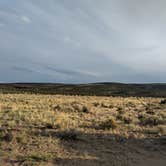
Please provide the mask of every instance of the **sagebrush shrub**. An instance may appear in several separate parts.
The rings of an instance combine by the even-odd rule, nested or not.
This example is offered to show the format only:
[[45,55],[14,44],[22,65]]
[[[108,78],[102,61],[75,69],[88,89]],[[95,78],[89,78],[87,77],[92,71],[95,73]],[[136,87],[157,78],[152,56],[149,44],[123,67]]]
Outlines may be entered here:
[[106,120],[102,122],[101,123],[99,126],[100,128],[105,130],[108,129],[113,129],[113,130],[117,128],[117,126],[118,126],[116,121],[113,119],[109,119],[107,120]]
[[57,134],[58,138],[60,138],[62,140],[74,140],[72,141],[78,140],[79,132],[75,131],[77,130],[72,129],[70,130],[60,131],[62,132],[58,133],[58,136]]

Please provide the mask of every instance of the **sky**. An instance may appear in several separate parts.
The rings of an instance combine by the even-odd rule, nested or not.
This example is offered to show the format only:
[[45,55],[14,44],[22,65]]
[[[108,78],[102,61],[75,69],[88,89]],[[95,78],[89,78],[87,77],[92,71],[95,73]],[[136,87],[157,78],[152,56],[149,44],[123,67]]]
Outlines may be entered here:
[[166,82],[165,72],[166,74],[166,4],[166,0],[46,0],[0,0],[0,82],[48,82],[71,83],[109,82],[138,83],[161,83]]

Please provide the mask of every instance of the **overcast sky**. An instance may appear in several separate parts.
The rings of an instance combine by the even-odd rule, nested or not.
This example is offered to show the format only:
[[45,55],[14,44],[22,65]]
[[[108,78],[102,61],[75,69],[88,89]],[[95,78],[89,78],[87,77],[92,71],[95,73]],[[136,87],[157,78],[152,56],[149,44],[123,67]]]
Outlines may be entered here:
[[127,83],[132,82],[136,83],[151,82],[166,82],[166,0],[0,0],[0,82],[63,82],[67,83],[94,82],[103,82],[107,81],[114,82],[123,82]]

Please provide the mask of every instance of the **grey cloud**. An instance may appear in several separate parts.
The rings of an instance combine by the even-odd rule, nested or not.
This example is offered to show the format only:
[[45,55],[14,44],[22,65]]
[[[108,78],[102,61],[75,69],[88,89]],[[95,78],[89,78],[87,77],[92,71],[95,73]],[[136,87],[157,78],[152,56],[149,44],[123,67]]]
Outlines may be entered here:
[[[26,80],[33,81],[82,82],[104,81],[139,82],[162,82],[166,81],[164,74],[166,71],[165,65],[166,57],[165,41],[166,43],[165,32],[166,27],[165,22],[165,10],[166,4],[165,0],[114,0],[69,0],[71,1],[63,0],[17,0],[13,1],[7,0],[0,0],[0,81],[15,81],[19,80],[25,81],[23,76],[25,72],[27,76]],[[4,76],[4,69],[8,75]],[[13,71],[12,66],[17,66]]]
[[81,77],[84,76],[85,77],[86,76],[97,77],[98,73],[96,73],[89,71],[81,71],[77,70],[73,71],[75,70],[64,69],[56,68],[48,66],[45,68],[47,69],[55,72],[66,75],[77,76]]
[[12,70],[20,71],[23,72],[28,73],[26,72],[30,73],[35,72],[33,70],[23,67],[19,67],[16,66],[12,67]]

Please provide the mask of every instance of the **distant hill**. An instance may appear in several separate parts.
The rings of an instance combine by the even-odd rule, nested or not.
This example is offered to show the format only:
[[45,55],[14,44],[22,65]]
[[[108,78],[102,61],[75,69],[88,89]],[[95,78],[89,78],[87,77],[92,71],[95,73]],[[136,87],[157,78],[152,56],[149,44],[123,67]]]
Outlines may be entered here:
[[109,96],[126,96],[151,97],[166,97],[166,84],[132,84],[112,83],[101,83],[81,84],[62,84],[42,83],[14,83],[12,84],[0,84],[0,93],[27,93],[48,94],[54,94],[75,95],[82,95]]

